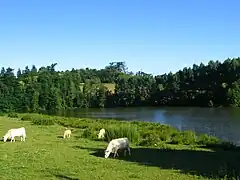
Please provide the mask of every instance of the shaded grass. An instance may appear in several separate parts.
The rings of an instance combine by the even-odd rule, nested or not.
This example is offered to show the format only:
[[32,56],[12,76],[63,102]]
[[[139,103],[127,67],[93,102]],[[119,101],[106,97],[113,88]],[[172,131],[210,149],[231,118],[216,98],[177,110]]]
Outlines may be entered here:
[[12,112],[8,114],[8,117],[13,118],[18,118],[18,114],[13,112]]
[[[196,148],[196,149],[176,147],[167,146],[163,148],[142,148],[137,147],[132,149],[132,155],[128,157],[122,156],[118,158],[124,161],[136,163],[143,166],[148,167],[158,167],[162,169],[179,169],[181,174],[189,174],[207,178],[226,179],[239,179],[240,175],[240,168],[236,159],[240,157],[240,151],[234,153],[230,151],[222,151],[218,149],[218,151],[204,150]],[[96,157],[102,157],[104,153],[104,149],[88,149],[92,152],[90,154]]]
[[16,143],[6,143],[0,142],[0,167],[0,173],[1,179],[16,179],[20,180],[25,179],[79,179],[83,180],[94,179],[102,179],[106,180],[115,179],[136,179],[143,180],[148,179],[152,180],[165,179],[188,180],[199,179],[207,179],[213,176],[217,179],[222,177],[227,174],[232,177],[231,168],[236,174],[239,173],[238,159],[240,155],[238,150],[234,151],[224,151],[220,149],[211,150],[197,147],[196,146],[176,145],[167,144],[163,142],[159,143],[159,148],[144,148],[131,144],[132,156],[121,157],[114,159],[107,159],[103,158],[103,152],[107,145],[107,142],[101,141],[93,141],[88,139],[80,138],[82,134],[82,129],[76,129],[70,139],[57,138],[64,133],[65,128],[57,124],[50,126],[33,125],[29,121],[13,120],[6,117],[0,117],[1,126],[0,127],[0,133],[3,134],[10,128],[15,128],[24,126],[26,128],[27,138],[26,142],[20,142],[20,138],[16,138]]

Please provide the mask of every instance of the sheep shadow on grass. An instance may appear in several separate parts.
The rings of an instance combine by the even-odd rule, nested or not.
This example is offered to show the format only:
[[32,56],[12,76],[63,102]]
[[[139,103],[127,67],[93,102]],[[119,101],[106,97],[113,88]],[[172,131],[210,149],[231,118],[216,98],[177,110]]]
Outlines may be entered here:
[[[20,138],[15,138],[15,142],[20,142],[21,142]],[[11,142],[11,140],[12,139],[8,138],[5,143],[7,142]],[[0,139],[1,142],[4,142],[4,140],[2,139]],[[13,142],[14,144],[14,141],[12,141]],[[26,139],[27,141],[27,138]]]
[[57,178],[58,178],[62,180],[81,180],[77,178],[73,178],[65,175],[59,174],[57,174],[53,175]]
[[[180,170],[181,173],[183,173],[201,176],[208,178],[224,178],[227,174],[228,179],[239,178],[240,176],[240,167],[238,161],[240,158],[240,151],[225,151],[221,149],[216,149],[213,152],[209,151],[185,150],[162,149],[154,148],[145,148],[140,147],[136,148],[131,148],[131,156],[128,155],[124,156],[121,153],[116,159],[132,162],[134,162],[140,165],[158,167],[162,169],[173,169]],[[98,157],[104,158],[104,153],[105,149],[95,148],[84,148],[79,146],[74,148],[84,149],[88,149],[91,155]]]

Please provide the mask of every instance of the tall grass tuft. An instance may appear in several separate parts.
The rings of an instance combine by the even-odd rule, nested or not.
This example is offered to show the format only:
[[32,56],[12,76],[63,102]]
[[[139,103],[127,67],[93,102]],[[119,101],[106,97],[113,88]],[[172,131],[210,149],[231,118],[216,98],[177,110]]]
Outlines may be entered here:
[[25,115],[23,116],[22,116],[21,120],[24,121],[32,121],[34,117],[31,115]]
[[122,138],[127,137],[129,141],[134,142],[138,142],[140,138],[140,133],[138,131],[136,126],[135,125],[127,124],[122,124],[118,126],[114,125],[109,125],[106,129],[105,140],[109,142],[110,141],[113,139],[120,138]]
[[53,118],[39,117],[38,118],[36,117],[32,119],[32,123],[36,125],[54,125],[55,122]]
[[187,130],[188,131],[179,132],[174,134],[172,137],[171,143],[173,144],[177,144],[192,145],[197,143],[197,137],[195,133],[195,132]]
[[210,136],[206,134],[201,134],[197,139],[197,143],[200,145],[208,145],[206,146],[214,144],[219,144],[220,142],[221,141],[217,138],[213,136]]
[[80,136],[83,138],[88,138],[93,140],[97,140],[97,132],[94,128],[90,127],[89,128],[85,128],[83,131],[82,135]]
[[8,114],[8,117],[13,118],[18,118],[18,114],[13,112],[12,112]]

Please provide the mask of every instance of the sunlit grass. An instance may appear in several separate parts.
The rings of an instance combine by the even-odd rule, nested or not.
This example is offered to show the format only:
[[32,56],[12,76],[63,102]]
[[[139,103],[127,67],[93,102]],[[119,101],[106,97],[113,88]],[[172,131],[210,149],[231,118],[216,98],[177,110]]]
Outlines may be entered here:
[[115,86],[117,86],[113,83],[103,83],[104,86],[108,88],[108,90],[112,92],[113,94],[115,90]]
[[[115,92],[115,88],[116,84],[114,83],[102,83],[107,89],[113,93]],[[79,88],[80,86],[81,91],[83,91],[84,83],[80,83]]]

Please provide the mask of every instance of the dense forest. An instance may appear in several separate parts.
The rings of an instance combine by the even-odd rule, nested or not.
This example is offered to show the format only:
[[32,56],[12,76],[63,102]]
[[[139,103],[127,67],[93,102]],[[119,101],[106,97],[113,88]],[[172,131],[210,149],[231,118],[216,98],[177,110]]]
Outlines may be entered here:
[[0,74],[0,111],[5,112],[15,111],[18,112],[35,112],[43,110],[50,110],[52,111],[69,108],[114,107],[143,106],[204,106],[208,107],[219,106],[233,106],[240,107],[240,58],[227,59],[223,62],[215,61],[210,61],[206,66],[202,63],[199,65],[194,64],[192,68],[185,68],[175,73],[171,73],[154,76],[143,72],[136,72],[138,73],[129,72],[124,62],[113,62],[101,70],[87,68],[85,69],[75,69],[64,71],[55,71],[57,63],[37,69],[34,65],[30,68],[27,66],[24,70],[18,69],[16,76],[13,69],[9,67],[7,68],[2,67]]

